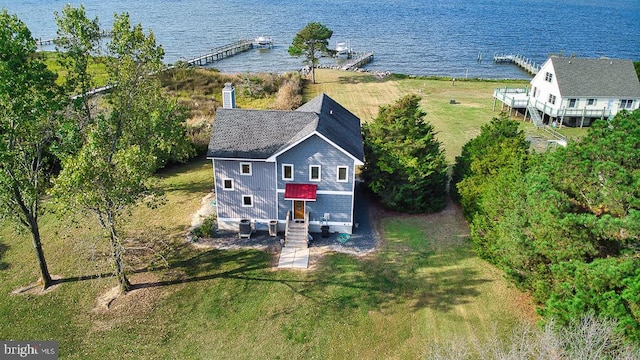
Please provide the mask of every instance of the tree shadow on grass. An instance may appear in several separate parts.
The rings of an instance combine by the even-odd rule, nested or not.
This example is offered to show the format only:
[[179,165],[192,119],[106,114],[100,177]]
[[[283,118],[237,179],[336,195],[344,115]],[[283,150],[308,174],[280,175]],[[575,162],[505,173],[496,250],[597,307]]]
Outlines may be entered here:
[[[282,271],[274,272],[270,271],[273,253],[253,249],[233,250],[194,250],[186,245],[175,249],[172,261],[160,280],[149,282],[133,284],[133,289],[155,288],[220,279],[277,283],[287,287],[295,294],[337,313],[352,311],[356,309],[383,310],[399,304],[407,304],[415,311],[426,308],[441,312],[449,312],[457,306],[472,302],[480,293],[479,287],[492,280],[484,278],[476,269],[465,260],[475,256],[470,248],[449,247],[435,251],[428,244],[421,248],[414,244],[409,248],[406,242],[394,242],[387,237],[388,244],[375,254],[365,257],[356,257],[344,254],[326,254],[314,270],[304,273]],[[87,280],[111,274],[94,275],[62,279],[58,282],[67,282]],[[150,271],[144,268],[133,273]]]
[[0,271],[9,269],[10,265],[10,264],[3,261],[2,260],[4,256],[4,254],[8,251],[9,247],[9,246],[2,243],[0,243]]
[[[242,275],[249,273],[268,268],[270,265],[270,259],[271,255],[262,251],[254,250],[230,251],[220,250],[214,249],[196,254],[189,258],[184,260],[175,262],[169,266],[168,278],[160,281],[146,283],[134,284],[133,287],[135,289],[166,286],[211,280],[221,278],[252,279]],[[264,280],[275,281],[272,279],[256,279],[255,280]]]
[[213,176],[210,182],[204,184],[203,182],[199,181],[181,182],[177,184],[172,184],[164,185],[161,189],[167,193],[179,192],[184,194],[199,193],[206,195],[214,187],[213,180]]
[[[220,278],[243,278],[242,274],[262,269],[269,267],[270,255],[260,251],[254,250],[232,251],[211,250],[198,253],[184,260],[177,261],[171,264],[166,272],[165,279],[160,281],[144,283],[132,284],[132,288],[136,289],[167,286],[186,283],[205,281]],[[62,278],[54,281],[56,283],[66,283],[84,281],[113,276],[112,272],[103,274],[85,275]],[[143,268],[128,272],[131,275],[152,271],[148,268]]]
[[448,312],[457,306],[473,302],[480,294],[479,286],[494,280],[485,278],[475,269],[463,260],[475,256],[472,251],[455,251],[455,255],[444,253],[435,253],[429,248],[407,250],[391,246],[369,257],[357,258],[342,254],[328,255],[311,275],[311,282],[302,285],[300,293],[319,299],[322,303],[331,305],[340,311],[344,310],[362,308],[374,310],[382,310],[400,303],[410,304],[415,312],[426,307],[435,311]]

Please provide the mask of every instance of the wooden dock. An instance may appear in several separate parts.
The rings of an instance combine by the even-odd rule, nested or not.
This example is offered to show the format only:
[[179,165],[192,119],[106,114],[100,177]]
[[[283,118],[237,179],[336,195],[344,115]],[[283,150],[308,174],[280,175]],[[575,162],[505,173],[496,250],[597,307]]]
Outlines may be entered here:
[[[38,46],[42,46],[53,45],[55,40],[55,38],[51,39],[36,39],[36,45]],[[106,38],[111,37],[111,30],[107,29],[106,30],[102,30],[100,33],[100,37],[102,38]]]
[[373,61],[374,56],[374,52],[367,52],[363,53],[353,53],[353,57],[348,62],[341,66],[341,70],[351,71],[355,70],[368,63]]
[[244,39],[235,42],[212,49],[207,53],[202,55],[185,61],[191,66],[205,66],[211,63],[234,55],[248,50],[254,48],[254,40],[249,40]]
[[518,54],[500,55],[494,54],[493,59],[495,63],[512,63],[517,65],[523,69],[531,74],[536,75],[539,71],[541,66],[523,56]]

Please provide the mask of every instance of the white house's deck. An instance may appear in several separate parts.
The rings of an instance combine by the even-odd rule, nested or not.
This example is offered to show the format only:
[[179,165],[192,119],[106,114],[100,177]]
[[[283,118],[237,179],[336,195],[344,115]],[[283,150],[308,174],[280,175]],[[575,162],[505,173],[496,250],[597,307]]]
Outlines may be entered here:
[[[526,109],[530,113],[536,110],[550,118],[559,120],[560,124],[567,118],[575,118],[580,119],[579,123],[576,121],[574,125],[582,127],[586,119],[607,118],[612,115],[612,110],[605,107],[598,109],[583,107],[568,108],[567,106],[558,107],[547,102],[542,102],[530,97],[529,88],[496,88],[493,95],[494,99],[493,111],[496,106],[496,101],[502,101],[501,110],[503,110],[505,105],[509,107],[509,112],[514,109]],[[590,119],[587,123],[589,125]]]
[[[519,109],[526,108],[529,103],[529,88],[509,88],[505,87],[503,88],[496,88],[493,95],[494,99],[500,100],[503,104],[515,109]],[[495,100],[494,102],[494,111],[495,109]]]

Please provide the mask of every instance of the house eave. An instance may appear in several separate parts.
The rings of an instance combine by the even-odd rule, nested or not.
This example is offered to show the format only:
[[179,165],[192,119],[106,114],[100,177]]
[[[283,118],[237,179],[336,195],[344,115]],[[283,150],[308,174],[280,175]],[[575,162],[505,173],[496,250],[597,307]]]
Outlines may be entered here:
[[333,142],[323,135],[317,131],[314,131],[303,137],[297,141],[282,149],[275,153],[264,161],[271,162],[276,162],[276,158],[282,154],[298,145],[304,141],[310,138],[311,136],[316,135],[349,157],[353,159],[356,165],[364,165],[364,162]]
[[242,161],[263,162],[274,162],[276,161],[271,161],[268,159],[247,158],[243,158],[239,157],[235,158],[236,157],[225,157],[207,156],[206,159],[213,160],[234,161]]

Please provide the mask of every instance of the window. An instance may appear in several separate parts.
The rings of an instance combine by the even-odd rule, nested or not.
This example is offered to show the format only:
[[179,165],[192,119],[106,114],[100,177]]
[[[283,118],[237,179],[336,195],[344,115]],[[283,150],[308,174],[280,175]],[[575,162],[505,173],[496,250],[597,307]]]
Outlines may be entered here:
[[240,171],[242,175],[248,175],[246,176],[252,175],[252,164],[247,162],[241,162],[240,165]]
[[319,165],[311,165],[309,169],[309,180],[312,181],[321,181],[321,166]]
[[283,164],[282,167],[282,180],[294,180],[294,168],[292,164]]
[[223,190],[225,190],[229,191],[234,190],[234,186],[233,179],[223,179]]
[[549,95],[549,103],[554,104],[556,103],[556,96],[554,95]]
[[536,98],[537,96],[538,91],[536,90],[538,90],[535,86],[533,89],[533,97]]
[[545,77],[545,81],[550,82],[552,82],[553,76],[553,74],[549,72],[546,72]]
[[340,182],[347,182],[348,180],[348,167],[346,166],[338,166],[337,169],[337,181]]
[[577,107],[577,99],[569,99],[569,103],[568,106],[569,108],[573,108]]
[[593,106],[596,105],[597,101],[596,99],[592,98],[590,99],[588,99],[587,102],[589,106]]
[[621,100],[620,108],[623,109],[628,109],[632,108],[633,102],[633,100],[629,100],[631,99],[627,100]]
[[251,195],[243,195],[242,198],[242,207],[253,207],[253,196]]

